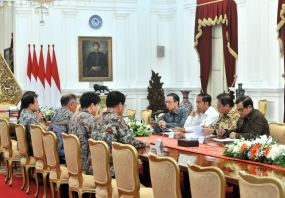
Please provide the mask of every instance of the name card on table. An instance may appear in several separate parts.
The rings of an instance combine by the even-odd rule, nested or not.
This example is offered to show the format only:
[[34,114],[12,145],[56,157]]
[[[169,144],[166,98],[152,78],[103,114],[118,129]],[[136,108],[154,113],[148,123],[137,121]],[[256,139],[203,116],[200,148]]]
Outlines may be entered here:
[[171,138],[175,138],[175,132],[169,132],[169,136],[167,137]]
[[158,147],[154,145],[150,145],[150,152],[158,155],[162,155],[162,153],[160,147]]
[[199,136],[198,139],[199,143],[203,144],[207,144],[206,139],[204,136]]
[[155,145],[155,147],[163,147],[163,143],[162,140],[158,139],[157,138]]

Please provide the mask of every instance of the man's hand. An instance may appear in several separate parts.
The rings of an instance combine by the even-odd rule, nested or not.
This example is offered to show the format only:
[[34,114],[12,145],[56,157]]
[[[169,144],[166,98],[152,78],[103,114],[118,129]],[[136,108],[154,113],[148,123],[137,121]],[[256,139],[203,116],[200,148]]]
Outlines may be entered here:
[[158,123],[158,125],[165,128],[166,126],[166,122],[164,120],[160,120]]
[[38,120],[38,121],[43,120],[43,119],[45,116],[42,112],[38,112],[37,111],[36,116]]
[[185,132],[185,128],[177,127],[175,127],[171,129],[175,132]]
[[229,135],[230,138],[234,139],[235,138],[237,133],[235,132],[231,132]]
[[213,134],[214,130],[214,129],[203,127],[202,132],[204,135],[208,135]]

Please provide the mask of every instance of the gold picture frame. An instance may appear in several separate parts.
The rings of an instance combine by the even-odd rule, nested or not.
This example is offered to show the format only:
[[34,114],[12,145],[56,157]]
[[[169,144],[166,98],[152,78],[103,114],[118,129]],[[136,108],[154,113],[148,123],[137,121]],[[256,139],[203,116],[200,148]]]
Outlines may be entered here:
[[112,37],[88,37],[78,36],[78,57],[79,65],[79,82],[90,82],[111,81],[113,80],[112,65]]

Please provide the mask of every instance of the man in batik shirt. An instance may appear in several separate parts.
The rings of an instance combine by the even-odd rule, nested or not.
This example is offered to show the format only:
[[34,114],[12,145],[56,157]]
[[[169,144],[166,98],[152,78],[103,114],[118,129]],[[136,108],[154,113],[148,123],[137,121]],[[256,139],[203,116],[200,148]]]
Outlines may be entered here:
[[73,94],[66,94],[62,96],[60,101],[62,106],[56,113],[53,118],[52,117],[51,123],[48,129],[49,131],[53,131],[56,135],[58,139],[58,150],[60,162],[62,164],[66,163],[65,162],[65,155],[63,145],[62,133],[66,133],[67,135],[69,128],[69,121],[72,116],[74,113],[77,107],[78,103],[76,96]]
[[[109,147],[112,153],[112,142],[116,142],[126,144],[130,144],[137,148],[141,148],[147,146],[149,146],[149,142],[142,142],[135,139],[132,133],[128,128],[123,118],[121,117],[124,111],[125,105],[125,95],[118,91],[111,91],[107,96],[106,101],[106,105],[108,109],[107,112],[104,112],[96,119],[93,130],[91,135],[92,139],[105,141]],[[112,159],[110,161],[110,167],[111,175],[114,179],[115,176]],[[91,172],[88,174],[92,174]]]
[[81,110],[73,115],[70,120],[69,125],[69,134],[73,134],[77,136],[80,142],[81,148],[81,153],[82,169],[85,170],[86,175],[90,172],[91,162],[88,158],[90,154],[89,144],[88,143],[88,139],[91,138],[91,134],[95,120],[95,116],[98,108],[98,104],[100,103],[100,97],[94,92],[85,92],[87,93],[83,93],[80,99]]
[[216,97],[217,99],[217,108],[220,114],[218,119],[215,124],[203,129],[202,131],[205,135],[214,134],[212,135],[228,136],[228,132],[227,134],[225,134],[227,130],[224,129],[233,130],[236,128],[236,127],[238,120],[240,116],[239,116],[238,112],[234,106],[234,102],[231,96],[227,93],[221,93]]
[[29,156],[33,156],[33,152],[31,138],[30,128],[30,124],[39,125],[40,125],[39,119],[43,118],[43,115],[39,113],[40,114],[36,114],[37,110],[38,112],[39,105],[38,100],[38,96],[35,92],[29,91],[24,94],[21,100],[21,104],[19,114],[18,123],[24,125],[26,129],[26,139],[28,146]]

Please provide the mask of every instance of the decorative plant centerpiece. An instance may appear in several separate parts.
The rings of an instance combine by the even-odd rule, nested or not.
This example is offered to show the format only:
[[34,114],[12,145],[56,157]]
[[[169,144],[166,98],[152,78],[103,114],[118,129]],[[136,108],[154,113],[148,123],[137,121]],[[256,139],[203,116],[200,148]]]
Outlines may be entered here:
[[44,114],[47,121],[51,121],[51,120],[53,117],[55,113],[55,110],[50,108],[50,109],[46,107],[45,108],[41,108],[41,112]]
[[285,167],[285,145],[280,145],[269,136],[264,135],[262,136],[256,138],[256,139],[249,141],[242,138],[243,139],[235,139],[233,143],[231,144],[225,145],[226,149],[223,154],[223,155],[235,158],[260,162],[268,164],[271,164],[283,167]]
[[142,123],[137,121],[138,120],[133,120],[128,117],[125,117],[124,119],[128,127],[135,137],[136,136],[150,136],[151,132],[150,129],[150,125],[146,126],[146,125],[143,121]]

